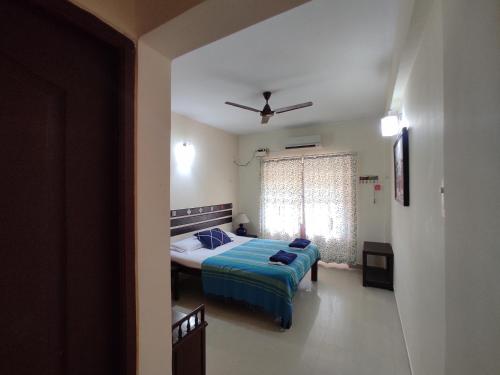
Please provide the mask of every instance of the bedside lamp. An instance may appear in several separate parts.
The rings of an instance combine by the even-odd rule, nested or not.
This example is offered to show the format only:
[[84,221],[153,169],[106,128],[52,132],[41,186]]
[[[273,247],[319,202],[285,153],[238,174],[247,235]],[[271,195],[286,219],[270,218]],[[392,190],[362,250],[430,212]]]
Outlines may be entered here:
[[246,236],[247,232],[246,228],[242,225],[250,222],[246,214],[242,213],[241,213],[237,215],[236,220],[235,218],[236,223],[239,223],[239,227],[236,231],[236,234],[239,236]]

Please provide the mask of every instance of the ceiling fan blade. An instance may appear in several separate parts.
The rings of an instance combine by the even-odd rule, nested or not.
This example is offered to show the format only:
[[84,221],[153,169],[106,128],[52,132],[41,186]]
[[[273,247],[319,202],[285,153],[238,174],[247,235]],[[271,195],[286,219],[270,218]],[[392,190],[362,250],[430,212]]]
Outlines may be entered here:
[[260,110],[254,108],[239,104],[231,102],[225,102],[225,104],[231,105],[237,107],[248,110],[255,112],[260,112]]
[[261,124],[267,124],[269,120],[272,116],[262,116]]
[[298,104],[286,107],[284,107],[277,109],[274,110],[275,113],[281,113],[289,111],[307,107],[311,106],[314,104],[311,102],[306,102],[304,103]]

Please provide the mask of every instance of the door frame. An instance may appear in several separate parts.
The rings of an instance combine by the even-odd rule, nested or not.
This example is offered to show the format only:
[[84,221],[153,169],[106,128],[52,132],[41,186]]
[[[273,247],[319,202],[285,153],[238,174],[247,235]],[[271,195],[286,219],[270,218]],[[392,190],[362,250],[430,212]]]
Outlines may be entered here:
[[136,334],[136,287],[135,230],[135,102],[136,48],[134,42],[129,39],[93,15],[66,0],[22,0],[34,9],[60,21],[65,22],[105,43],[119,55],[118,71],[119,87],[117,88],[119,109],[118,120],[119,153],[118,158],[118,182],[119,216],[118,220],[120,253],[119,264],[120,304],[119,311],[121,319],[120,326],[120,373],[124,375],[135,375],[137,361]]

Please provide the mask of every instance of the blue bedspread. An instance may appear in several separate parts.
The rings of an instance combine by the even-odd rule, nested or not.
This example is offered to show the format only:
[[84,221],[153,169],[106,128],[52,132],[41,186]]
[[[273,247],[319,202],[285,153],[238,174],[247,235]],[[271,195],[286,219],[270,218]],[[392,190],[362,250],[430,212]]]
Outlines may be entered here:
[[[202,264],[202,278],[204,293],[208,294],[230,298],[260,307],[277,317],[281,317],[286,327],[290,324],[292,315],[292,300],[300,281],[312,266],[320,257],[317,246],[312,244],[303,250],[288,248],[288,242],[272,240],[255,239],[238,246],[221,254],[206,259]],[[284,250],[297,254],[297,258],[289,265],[269,265],[269,257],[280,250]]]

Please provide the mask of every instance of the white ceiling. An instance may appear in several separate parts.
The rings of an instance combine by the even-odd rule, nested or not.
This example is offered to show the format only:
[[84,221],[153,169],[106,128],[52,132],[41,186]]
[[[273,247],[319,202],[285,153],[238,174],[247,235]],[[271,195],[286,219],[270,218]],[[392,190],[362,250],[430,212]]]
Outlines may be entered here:
[[[312,124],[334,123],[339,121],[378,117],[383,114],[387,97],[394,82],[391,77],[397,50],[398,33],[406,31],[407,26],[398,21],[398,17],[411,6],[411,0],[314,0],[177,58],[172,61],[172,110],[196,120],[233,133],[244,134],[280,128]],[[309,101],[314,103],[312,107],[279,114],[271,118],[267,126],[260,125],[259,114],[223,104],[226,100],[261,109],[265,103],[261,93],[266,90],[273,91],[270,101],[271,109]]]

